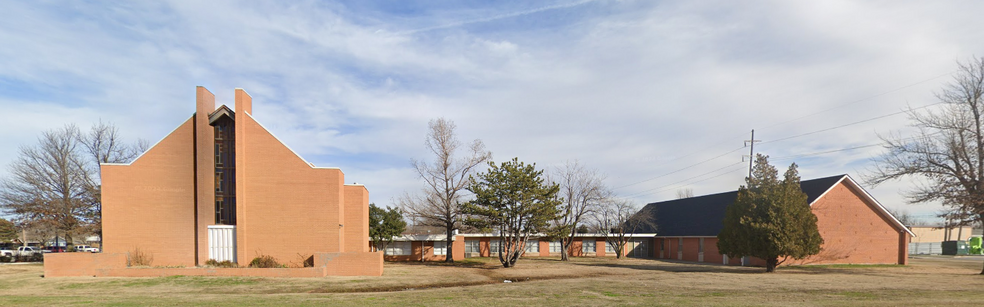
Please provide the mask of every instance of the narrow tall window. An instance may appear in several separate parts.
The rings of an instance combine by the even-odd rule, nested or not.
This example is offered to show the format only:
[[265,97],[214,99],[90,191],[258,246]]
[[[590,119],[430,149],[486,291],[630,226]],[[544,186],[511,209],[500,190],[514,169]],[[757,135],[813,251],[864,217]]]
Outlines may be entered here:
[[585,253],[595,253],[596,251],[596,241],[590,240],[582,240],[582,252]]
[[222,193],[223,191],[223,180],[224,178],[223,173],[220,169],[216,171],[215,180],[215,189],[217,193]]
[[221,145],[220,143],[216,143],[214,147],[215,147],[215,162],[216,166],[222,166],[223,163],[222,158],[222,154]]
[[235,131],[234,112],[223,106],[210,116],[210,123],[214,128],[214,138],[213,143],[215,160],[214,161],[216,213],[215,224],[236,225],[235,156]]
[[534,254],[538,254],[539,252],[539,241],[535,239],[532,239],[527,241],[525,249],[526,253]]
[[497,239],[495,240],[490,240],[490,256],[497,256],[499,251],[500,251],[501,245],[501,241]]
[[447,250],[447,246],[445,241],[435,241],[434,244],[434,255],[446,255]]

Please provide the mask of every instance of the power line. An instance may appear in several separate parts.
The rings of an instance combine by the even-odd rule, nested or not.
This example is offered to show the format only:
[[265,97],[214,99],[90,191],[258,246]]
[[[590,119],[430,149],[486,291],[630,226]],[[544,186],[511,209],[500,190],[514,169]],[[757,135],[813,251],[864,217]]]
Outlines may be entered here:
[[[734,167],[723,173],[713,176],[699,180],[687,183],[688,184],[694,184],[734,173],[739,170],[743,170],[744,168],[743,162],[738,162],[728,166],[734,166],[738,164],[743,164],[738,167]],[[675,185],[683,182],[686,180],[655,188],[660,190],[649,192],[644,192],[640,194],[634,194],[627,197],[637,197],[646,196],[669,190]],[[695,178],[700,176],[690,177]]]
[[702,164],[716,159],[740,150],[744,148],[744,146],[742,146],[706,160],[699,162],[671,172],[662,174],[658,176],[647,179],[630,184],[617,187],[614,189],[620,189],[631,186],[650,181],[667,176],[668,175],[674,174],[679,172]]
[[917,110],[929,107],[942,104],[942,102],[932,104],[913,109],[905,110],[885,115],[883,115],[863,120],[841,125],[837,126],[814,131],[800,134],[767,141],[762,142],[763,144],[768,143],[772,143],[814,134],[824,132],[858,124],[866,122],[872,121],[905,113],[911,111]]
[[[665,185],[642,191],[631,194],[625,197],[633,197],[652,194],[663,190],[653,191],[678,184],[694,179],[717,172],[723,169],[729,168],[734,166],[738,164],[743,164],[745,163],[740,161],[711,171],[702,174],[691,177],[672,183]],[[716,177],[718,176],[708,178],[701,180],[701,181]],[[695,181],[691,183],[696,183]]]
[[778,161],[811,156],[820,155],[838,152],[847,151],[878,146],[882,146],[882,143],[875,143],[877,144],[872,144],[852,147],[832,150],[803,154],[778,157],[771,160]]
[[[766,126],[768,128],[799,120],[846,106],[855,104],[892,93],[949,75],[956,71],[951,71],[946,73],[890,90],[829,108],[785,121]],[[829,128],[773,140],[762,142],[763,143],[772,143],[837,129],[875,120],[905,113],[906,111],[897,112]],[[662,174],[658,176],[618,187],[614,189],[620,189],[661,178],[673,174],[677,173],[716,159],[744,148],[740,147],[725,153],[671,172]],[[851,150],[875,146],[879,144],[874,144],[861,147],[840,149],[824,152],[805,154],[802,156],[817,155],[841,151]],[[666,161],[670,162],[685,158],[701,152],[716,145],[712,145],[706,148]],[[909,110],[907,111],[916,110],[940,104],[942,103],[936,103]]]
[[943,74],[911,84],[905,85],[901,87],[853,101],[839,105],[826,109],[806,115],[781,122],[764,127],[768,128],[796,121],[833,110],[846,106],[851,105],[899,91],[911,87],[943,77],[957,72],[959,70],[954,70]]
[[[846,151],[885,145],[885,143],[874,143],[872,144],[862,145],[844,148],[808,153],[791,155],[774,158],[771,160],[776,161],[787,160],[802,157],[812,156],[825,154]],[[914,140],[918,138],[931,136],[943,133],[941,132],[936,132],[929,134],[923,135],[919,135],[910,137],[898,139],[898,141]]]

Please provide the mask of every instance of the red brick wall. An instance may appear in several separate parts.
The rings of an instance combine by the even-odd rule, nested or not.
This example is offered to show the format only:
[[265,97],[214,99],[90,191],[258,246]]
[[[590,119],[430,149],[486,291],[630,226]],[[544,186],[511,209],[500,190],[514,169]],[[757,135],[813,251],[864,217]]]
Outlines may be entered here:
[[571,247],[568,251],[570,256],[578,257],[583,256],[582,253],[582,241],[580,240],[576,240],[571,243]]
[[[343,252],[344,240],[340,224],[344,224],[343,191],[344,176],[339,169],[316,169],[307,164],[250,117],[242,113],[236,113],[237,159],[237,238],[239,263],[246,263],[259,255],[269,255],[281,262],[298,262],[318,252]],[[365,244],[361,240],[357,243],[360,247]]]
[[138,249],[153,256],[153,265],[195,265],[195,187],[194,116],[167,136],[130,165],[101,165],[103,218],[103,253],[125,253]]
[[196,149],[196,170],[197,192],[195,228],[196,237],[196,264],[201,265],[209,259],[207,226],[215,224],[215,169],[214,128],[209,125],[209,114],[215,110],[215,102],[214,95],[203,87],[199,86],[196,89],[195,141]]
[[364,186],[358,185],[347,185],[344,187],[345,195],[345,216],[343,229],[345,233],[345,252],[368,252],[368,246],[364,240],[368,238],[369,232],[368,191]]
[[465,257],[465,237],[460,235],[454,237],[455,238],[453,246],[453,259],[457,261],[458,260],[463,260]]
[[907,248],[907,244],[900,247],[899,230],[894,227],[890,218],[879,213],[876,204],[867,202],[861,197],[862,193],[842,182],[834,187],[812,205],[812,210],[818,219],[818,228],[824,240],[821,253],[803,260],[792,262],[800,264],[826,263],[881,264],[890,263],[898,263],[900,250]]
[[688,261],[692,261],[694,262],[698,261],[698,238],[683,238],[684,245],[683,252],[683,260]]
[[106,276],[115,277],[139,277],[188,276],[252,276],[297,278],[308,277],[323,277],[327,275],[350,276],[381,276],[383,271],[382,254],[377,252],[350,252],[346,253],[318,253],[314,255],[314,267],[294,268],[210,268],[192,267],[168,268],[154,267],[130,268],[126,267],[126,255],[117,253],[112,254],[104,253],[62,253],[45,255],[45,277],[87,276],[98,277]]

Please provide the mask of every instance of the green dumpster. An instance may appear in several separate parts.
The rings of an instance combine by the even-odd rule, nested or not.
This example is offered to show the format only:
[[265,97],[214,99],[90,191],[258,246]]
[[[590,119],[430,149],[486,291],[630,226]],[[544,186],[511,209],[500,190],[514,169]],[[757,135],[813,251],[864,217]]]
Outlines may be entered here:
[[965,241],[945,241],[941,243],[942,251],[942,255],[969,255],[969,244]]

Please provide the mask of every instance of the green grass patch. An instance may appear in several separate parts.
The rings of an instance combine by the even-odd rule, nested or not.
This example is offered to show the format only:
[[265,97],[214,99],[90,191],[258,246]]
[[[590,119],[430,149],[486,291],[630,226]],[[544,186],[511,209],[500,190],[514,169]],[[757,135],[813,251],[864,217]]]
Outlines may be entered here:
[[904,268],[905,266],[894,264],[830,264],[828,265],[800,265],[790,266],[787,268],[796,269],[804,269],[808,270],[813,269],[813,270],[822,269],[849,269],[872,268]]
[[852,291],[847,291],[843,292],[840,292],[836,294],[839,295],[853,298],[870,299],[876,298],[877,296],[871,293]]

